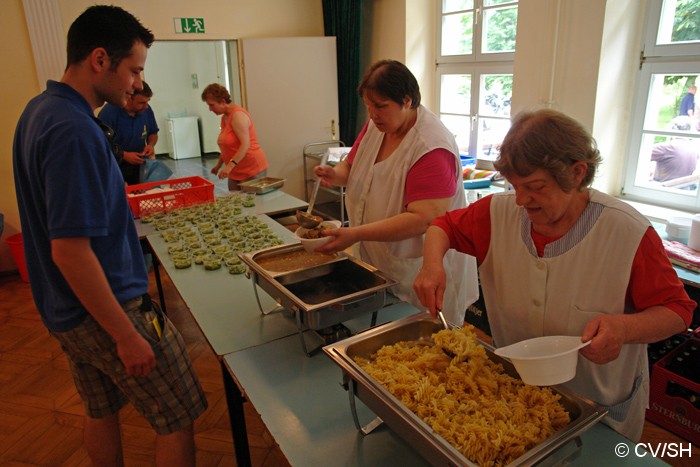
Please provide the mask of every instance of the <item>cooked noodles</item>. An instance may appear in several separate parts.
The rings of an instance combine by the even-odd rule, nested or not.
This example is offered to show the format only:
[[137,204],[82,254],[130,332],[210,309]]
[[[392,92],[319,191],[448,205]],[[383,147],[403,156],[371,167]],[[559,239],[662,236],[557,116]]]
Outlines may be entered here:
[[[483,466],[505,466],[570,422],[569,415],[559,402],[560,397],[550,389],[527,385],[505,374],[501,365],[493,362],[488,358],[484,347],[478,343],[473,326],[468,325],[458,330],[443,330],[433,334],[435,345],[407,341],[384,346],[368,359],[357,357],[356,361],[362,369],[388,389],[392,394],[471,461]],[[456,356],[449,358],[442,349],[447,349]]]

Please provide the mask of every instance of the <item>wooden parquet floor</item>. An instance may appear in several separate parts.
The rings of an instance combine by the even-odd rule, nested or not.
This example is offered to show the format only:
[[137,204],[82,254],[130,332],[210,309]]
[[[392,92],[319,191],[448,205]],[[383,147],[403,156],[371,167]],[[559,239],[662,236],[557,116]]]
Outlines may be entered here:
[[[82,446],[83,407],[74,387],[67,363],[58,345],[43,326],[33,303],[29,285],[21,281],[18,275],[0,277],[0,466],[89,466],[90,462]],[[165,272],[162,276],[168,314],[183,335],[209,401],[209,407],[195,425],[198,466],[236,466],[219,363]],[[128,405],[121,414],[125,464],[129,466],[153,466],[155,437],[149,425]],[[245,406],[252,465],[267,467],[290,466],[252,405],[246,401]],[[680,443],[687,448],[688,442],[647,421],[642,441],[656,447],[658,443]],[[679,467],[700,465],[700,448],[693,445],[691,456],[664,458],[669,464]],[[151,272],[151,293],[154,298],[158,297],[154,278]]]
[[[0,277],[0,466],[90,466],[90,461],[82,445],[83,405],[75,389],[67,362],[57,343],[43,326],[33,302],[29,285],[21,281],[18,275]],[[197,448],[197,465],[202,466],[236,466],[220,365],[167,275],[163,272],[162,277],[168,315],[182,333],[208,399],[209,407],[195,423],[195,440]],[[148,423],[128,405],[120,415],[125,466],[150,466],[154,464],[155,436]],[[254,466],[276,467],[289,465],[251,404],[245,403],[251,458]],[[152,275],[152,297],[158,297]]]

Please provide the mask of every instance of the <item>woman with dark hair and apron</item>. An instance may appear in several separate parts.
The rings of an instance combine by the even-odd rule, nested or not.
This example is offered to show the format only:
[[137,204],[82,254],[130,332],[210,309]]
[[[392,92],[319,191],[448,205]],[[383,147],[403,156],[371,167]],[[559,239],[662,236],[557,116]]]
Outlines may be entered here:
[[[352,246],[354,255],[383,271],[400,283],[390,290],[399,298],[422,308],[412,288],[413,281],[421,267],[424,234],[432,220],[450,210],[466,206],[459,150],[453,135],[434,114],[420,104],[420,92],[416,78],[403,63],[385,59],[371,66],[359,86],[359,93],[367,107],[370,118],[358,137],[346,159],[334,166],[317,166],[314,171],[324,185],[346,186],[346,202],[350,227],[325,231],[335,239],[316,250],[328,254]],[[456,252],[451,252],[445,263],[450,272],[451,283],[445,292],[444,313],[448,321],[459,326],[463,326],[466,308],[478,298],[478,289],[475,258]]]

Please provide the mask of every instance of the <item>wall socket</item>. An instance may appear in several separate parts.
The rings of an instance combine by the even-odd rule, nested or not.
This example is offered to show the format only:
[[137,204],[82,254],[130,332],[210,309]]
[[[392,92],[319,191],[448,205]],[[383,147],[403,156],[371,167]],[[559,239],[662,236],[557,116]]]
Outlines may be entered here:
[[193,89],[198,89],[198,77],[197,73],[193,73],[192,75],[191,73],[192,85]]

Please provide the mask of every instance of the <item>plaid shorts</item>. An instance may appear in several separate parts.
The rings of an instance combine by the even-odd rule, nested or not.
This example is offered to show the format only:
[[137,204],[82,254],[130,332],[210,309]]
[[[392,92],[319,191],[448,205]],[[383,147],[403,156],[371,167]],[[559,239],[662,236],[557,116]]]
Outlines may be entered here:
[[[85,404],[87,417],[103,418],[116,413],[130,401],[137,411],[147,419],[157,433],[162,435],[176,432],[194,422],[207,408],[206,398],[192,365],[183,339],[173,324],[159,310],[139,311],[142,301],[140,297],[124,304],[123,308],[139,333],[151,344],[156,358],[156,368],[146,377],[136,377],[128,375],[116,351],[116,346],[112,338],[89,314],[78,327],[69,331],[51,333],[59,342],[69,361],[77,390]],[[152,321],[159,314],[162,318],[162,333],[159,337]]]

